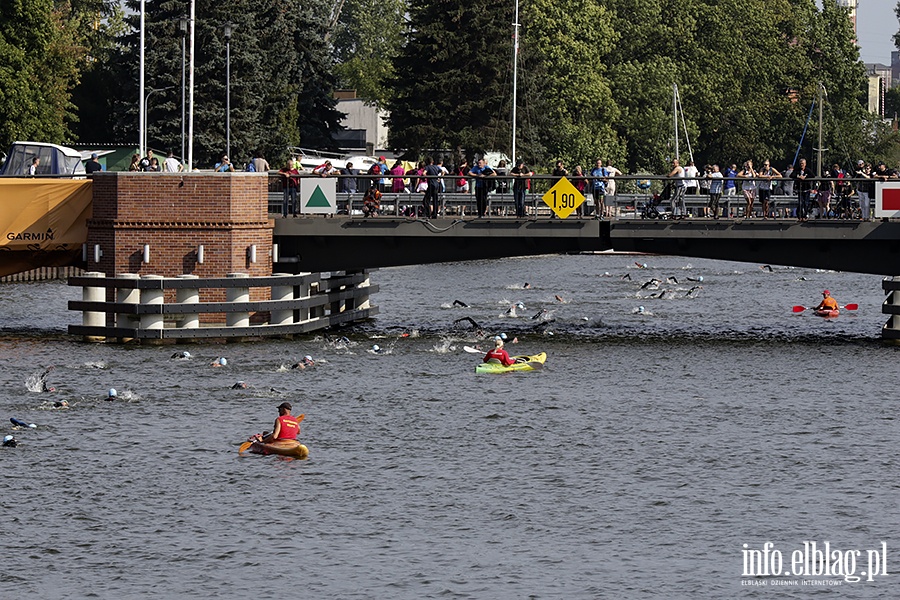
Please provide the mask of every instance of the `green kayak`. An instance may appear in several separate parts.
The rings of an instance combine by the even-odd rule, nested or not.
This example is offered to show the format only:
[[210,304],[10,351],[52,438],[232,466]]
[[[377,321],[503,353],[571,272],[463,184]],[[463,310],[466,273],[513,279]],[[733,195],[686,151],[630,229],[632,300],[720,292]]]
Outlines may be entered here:
[[547,357],[546,353],[541,353],[531,356],[519,356],[513,357],[517,362],[509,366],[505,366],[499,363],[479,363],[475,369],[476,373],[503,373],[517,371],[530,371],[542,368]]

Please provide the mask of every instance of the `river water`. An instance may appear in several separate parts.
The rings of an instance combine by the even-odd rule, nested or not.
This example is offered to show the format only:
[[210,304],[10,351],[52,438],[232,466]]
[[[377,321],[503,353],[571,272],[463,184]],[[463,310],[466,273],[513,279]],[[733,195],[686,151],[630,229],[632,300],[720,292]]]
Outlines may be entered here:
[[[832,593],[851,598],[896,598],[900,558],[900,472],[895,459],[900,437],[896,415],[898,349],[881,343],[880,277],[657,256],[554,256],[384,269],[373,273],[381,315],[364,326],[287,341],[148,347],[85,344],[65,336],[65,326],[81,317],[64,309],[81,291],[56,282],[0,286],[1,434],[15,434],[19,448],[0,448],[5,555],[0,563],[0,598],[302,597],[311,598],[668,598],[796,597]],[[269,428],[285,398],[306,415],[300,436],[312,453],[308,462],[236,454],[247,435]],[[790,569],[792,553],[828,541],[840,575],[759,577],[744,572],[747,552],[774,543],[765,564],[778,554]],[[549,353],[542,372],[475,376],[477,357],[462,350],[503,332],[512,354]],[[792,305],[815,305],[826,287],[843,304],[860,304],[831,321],[791,311]],[[888,575],[848,582],[878,560],[886,547]],[[49,365],[48,383],[59,391],[41,394],[35,379]],[[288,368],[306,353],[319,362],[305,371]],[[12,431],[8,416],[35,423],[38,428]],[[170,359],[177,350],[190,350],[191,360]],[[208,366],[219,355],[229,358],[225,368]],[[109,387],[118,389],[118,400],[104,400]],[[66,399],[69,409],[54,409],[51,402]],[[240,379],[248,389],[230,389]]]

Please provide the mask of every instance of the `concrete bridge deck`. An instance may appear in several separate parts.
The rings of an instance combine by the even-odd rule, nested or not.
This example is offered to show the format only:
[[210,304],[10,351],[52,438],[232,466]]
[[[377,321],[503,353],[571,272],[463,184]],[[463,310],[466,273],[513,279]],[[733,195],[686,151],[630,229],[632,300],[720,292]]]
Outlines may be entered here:
[[313,216],[275,220],[273,239],[278,246],[278,260],[274,266],[276,271],[293,272],[342,270],[514,256],[617,250],[818,268],[892,276],[900,272],[900,222],[888,221],[815,220],[799,224],[795,220],[729,219],[642,220],[638,219],[600,220],[570,217],[565,220],[540,218],[442,218],[431,220],[391,217],[362,218]]

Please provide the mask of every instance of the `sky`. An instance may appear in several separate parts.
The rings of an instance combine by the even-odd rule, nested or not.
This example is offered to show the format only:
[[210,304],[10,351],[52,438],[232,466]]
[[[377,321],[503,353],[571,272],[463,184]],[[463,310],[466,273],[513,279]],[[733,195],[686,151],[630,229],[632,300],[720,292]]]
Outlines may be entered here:
[[858,0],[857,35],[861,58],[864,63],[878,63],[890,65],[891,52],[897,49],[892,42],[892,36],[900,31],[900,23],[894,11],[897,5],[897,0]]

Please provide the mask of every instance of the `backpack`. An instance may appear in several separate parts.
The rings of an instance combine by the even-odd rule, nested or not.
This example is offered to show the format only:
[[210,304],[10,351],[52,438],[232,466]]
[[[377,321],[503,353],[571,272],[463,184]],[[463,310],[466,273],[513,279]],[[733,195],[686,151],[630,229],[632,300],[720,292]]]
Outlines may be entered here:
[[[484,184],[487,192],[489,193],[495,191],[497,186],[497,180],[496,176],[494,177],[486,177]],[[495,171],[488,166],[485,170],[492,174],[496,175]]]
[[248,163],[246,169],[247,172],[256,172],[255,166],[254,165],[252,161]]

